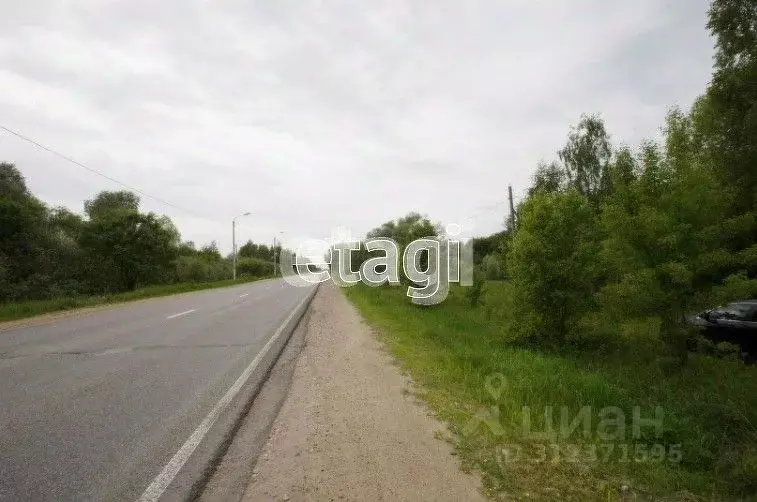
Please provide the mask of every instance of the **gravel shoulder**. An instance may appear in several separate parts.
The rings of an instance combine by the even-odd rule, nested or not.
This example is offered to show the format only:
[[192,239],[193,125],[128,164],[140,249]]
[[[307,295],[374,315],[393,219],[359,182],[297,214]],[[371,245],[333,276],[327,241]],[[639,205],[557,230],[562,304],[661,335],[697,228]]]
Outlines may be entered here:
[[445,432],[445,425],[432,417],[427,409],[413,398],[412,383],[393,363],[355,309],[334,284],[324,283],[312,303],[305,344],[296,366],[289,394],[274,424],[244,496],[246,501],[302,500],[482,500],[479,477],[462,472],[449,444],[434,437]]

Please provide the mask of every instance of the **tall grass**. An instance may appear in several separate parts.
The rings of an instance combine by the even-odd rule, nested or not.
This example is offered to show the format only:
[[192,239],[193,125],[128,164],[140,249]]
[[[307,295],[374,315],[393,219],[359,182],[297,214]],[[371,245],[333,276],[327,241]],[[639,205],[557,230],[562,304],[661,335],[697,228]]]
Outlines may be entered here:
[[[422,396],[437,414],[449,423],[457,449],[465,466],[480,469],[488,494],[496,498],[512,497],[551,500],[618,500],[622,499],[719,500],[746,499],[757,490],[757,371],[736,361],[694,355],[684,368],[642,346],[618,345],[613,347],[573,349],[564,353],[543,352],[518,346],[507,333],[514,320],[509,316],[509,284],[489,282],[481,308],[471,309],[462,289],[454,289],[443,305],[422,309],[411,305],[401,288],[370,288],[359,285],[344,291],[380,334],[393,354],[421,387]],[[590,430],[586,437],[581,429],[568,437],[555,436],[536,440],[523,428],[526,415],[532,419],[532,432],[546,430],[545,410],[552,409],[557,431],[563,406],[570,420],[584,407],[591,407]],[[656,405],[663,407],[663,430],[659,437],[653,427],[642,428],[640,438],[632,437],[633,408],[639,407],[642,418],[654,418]],[[626,431],[601,427],[600,410],[615,407],[623,413]],[[624,432],[611,440],[602,439],[601,432]],[[488,424],[474,418],[478,415],[489,420]]]

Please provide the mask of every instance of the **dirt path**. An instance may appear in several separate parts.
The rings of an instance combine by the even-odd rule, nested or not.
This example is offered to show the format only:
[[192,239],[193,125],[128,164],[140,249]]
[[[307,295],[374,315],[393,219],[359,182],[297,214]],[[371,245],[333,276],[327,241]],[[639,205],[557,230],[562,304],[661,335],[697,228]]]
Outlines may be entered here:
[[408,392],[412,384],[393,364],[354,308],[332,283],[324,283],[313,301],[305,346],[298,361],[289,395],[274,425],[245,495],[247,501],[276,500],[430,500],[484,500],[480,494],[478,477],[460,472],[457,460],[448,444],[435,438],[435,432],[444,430],[445,426],[433,418]]

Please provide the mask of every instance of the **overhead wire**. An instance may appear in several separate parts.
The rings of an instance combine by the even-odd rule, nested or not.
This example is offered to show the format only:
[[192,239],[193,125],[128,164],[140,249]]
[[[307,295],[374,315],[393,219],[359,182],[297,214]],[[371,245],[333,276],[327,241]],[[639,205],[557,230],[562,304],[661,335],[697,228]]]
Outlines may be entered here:
[[94,168],[88,166],[74,159],[23,134],[9,127],[0,124],[0,128],[6,132],[49,153],[85,170],[108,180],[136,193],[160,203],[164,205],[181,211],[196,217],[210,219],[185,208],[170,202],[162,198],[151,194],[143,190],[123,182]]

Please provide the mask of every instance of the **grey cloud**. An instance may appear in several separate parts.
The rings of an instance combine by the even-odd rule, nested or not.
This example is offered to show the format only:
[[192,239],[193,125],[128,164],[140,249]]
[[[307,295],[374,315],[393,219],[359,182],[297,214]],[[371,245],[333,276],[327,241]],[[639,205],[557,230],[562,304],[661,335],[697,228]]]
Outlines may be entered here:
[[[186,238],[200,242],[216,239],[224,250],[230,249],[229,218],[248,209],[258,215],[244,222],[243,237],[267,242],[282,229],[292,238],[327,237],[332,226],[346,225],[359,234],[409,209],[427,213],[436,220],[451,221],[478,213],[481,233],[500,230],[504,214],[500,205],[509,182],[522,194],[538,161],[552,156],[581,112],[602,112],[616,138],[632,143],[655,134],[670,103],[686,106],[703,90],[710,73],[711,42],[705,28],[706,0],[648,0],[552,2],[515,1],[425,2],[386,0],[369,4],[331,0],[246,2],[185,0],[110,2],[83,0],[62,3],[50,1],[16,3],[0,21],[0,115],[5,123],[90,165],[194,212],[190,215],[145,199],[144,207],[171,215]],[[97,190],[116,187],[10,138],[0,137],[4,160],[15,161],[27,175],[31,188],[53,203],[70,201],[74,209]]]

